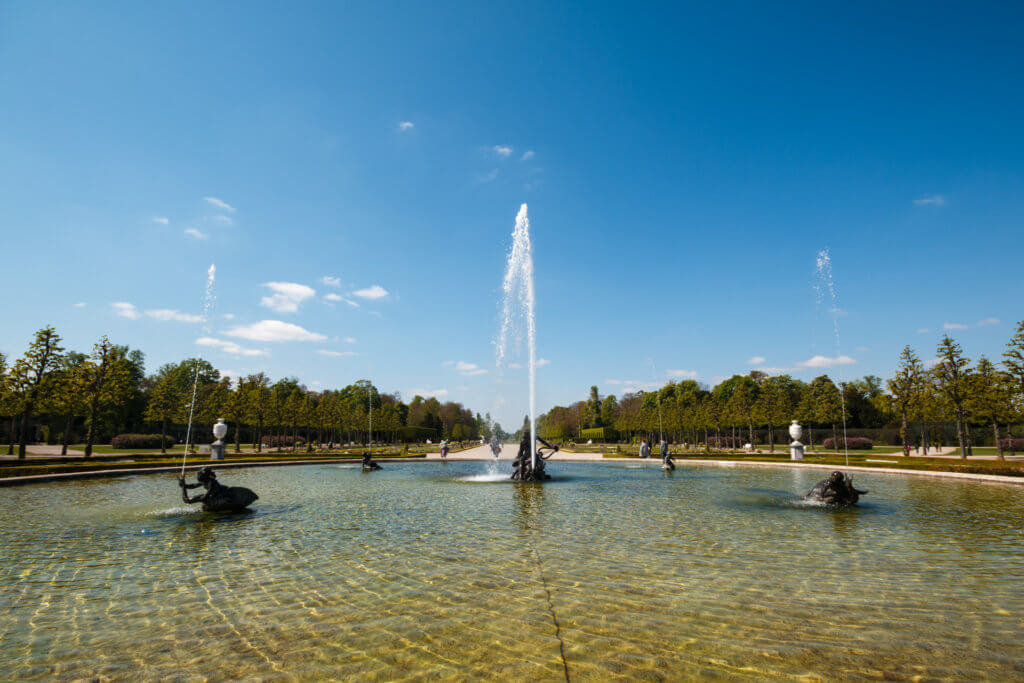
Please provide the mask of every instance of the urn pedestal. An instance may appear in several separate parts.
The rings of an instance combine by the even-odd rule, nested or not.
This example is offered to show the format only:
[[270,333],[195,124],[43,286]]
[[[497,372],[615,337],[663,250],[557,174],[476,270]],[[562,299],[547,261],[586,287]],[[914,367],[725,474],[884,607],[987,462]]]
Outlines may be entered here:
[[797,461],[804,459],[804,446],[799,440],[802,435],[802,427],[798,424],[797,420],[793,420],[789,428],[789,434],[793,440],[790,447],[791,460]]
[[213,427],[213,434],[217,440],[211,446],[211,460],[223,460],[225,447],[222,440],[227,433],[228,427],[221,417]]

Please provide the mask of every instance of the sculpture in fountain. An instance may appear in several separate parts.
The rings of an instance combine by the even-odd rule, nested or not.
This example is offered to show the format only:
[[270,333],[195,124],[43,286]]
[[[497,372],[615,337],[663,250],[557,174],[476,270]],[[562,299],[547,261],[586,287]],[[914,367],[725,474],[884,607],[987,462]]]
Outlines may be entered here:
[[857,490],[852,484],[852,479],[841,471],[834,471],[827,479],[816,484],[804,498],[804,500],[822,503],[835,506],[843,506],[857,504],[860,495],[868,494],[868,491]]
[[532,441],[530,432],[524,429],[524,433],[519,448],[517,456],[513,463],[514,468],[511,478],[515,480],[528,481],[543,481],[551,477],[544,471],[546,461],[558,450],[558,446],[553,446],[538,436],[535,440],[551,451],[545,456],[542,447],[538,447],[535,454],[531,454],[531,447]]
[[[201,503],[204,511],[220,512],[225,511],[242,511],[259,498],[252,490],[245,487],[225,486],[218,482],[214,470],[210,467],[203,467],[197,473],[198,484],[187,484],[183,475],[179,479],[179,484],[182,490],[182,499],[186,504]],[[206,489],[206,493],[190,497],[187,491],[201,486]]]

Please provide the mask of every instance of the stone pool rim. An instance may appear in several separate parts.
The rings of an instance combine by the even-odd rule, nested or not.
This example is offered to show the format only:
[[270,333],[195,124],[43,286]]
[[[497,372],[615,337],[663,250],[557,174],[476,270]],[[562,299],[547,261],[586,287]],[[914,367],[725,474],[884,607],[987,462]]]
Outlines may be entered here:
[[[937,477],[1019,486],[1024,486],[1024,476],[1013,476],[957,472],[856,466],[843,467],[835,465],[814,463],[693,459],[672,458],[676,463],[690,466],[774,468],[838,470],[861,473]],[[145,468],[133,468],[33,475],[0,478],[0,487],[8,487],[83,479],[177,472],[181,471],[181,466],[162,466]],[[214,463],[215,469],[230,469],[263,467],[353,463],[361,460],[357,457],[303,460],[238,462]],[[420,456],[391,458],[375,458],[380,462],[440,462]],[[636,458],[603,458],[599,460],[575,460],[571,462],[637,462]],[[207,460],[196,464],[186,465],[186,471],[194,471],[211,464]],[[457,462],[487,462],[487,458],[474,459],[462,459]]]

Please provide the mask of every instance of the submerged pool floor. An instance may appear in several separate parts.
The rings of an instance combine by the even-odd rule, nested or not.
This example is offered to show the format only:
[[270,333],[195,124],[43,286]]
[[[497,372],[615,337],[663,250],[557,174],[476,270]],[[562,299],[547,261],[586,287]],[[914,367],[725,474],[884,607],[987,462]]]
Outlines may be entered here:
[[855,485],[871,490],[859,508],[838,511],[799,504],[798,498],[826,473],[797,470],[681,468],[674,473],[616,463],[551,463],[556,479],[540,487],[488,475],[489,463],[392,463],[369,475],[347,465],[225,470],[222,482],[252,487],[261,497],[249,515],[212,515],[183,506],[173,475],[68,482],[6,489],[0,521],[0,677],[10,680],[93,677],[124,679],[179,677],[312,679],[354,677],[373,679],[498,677],[504,679],[719,678],[991,678],[1024,678],[1024,491],[1009,486],[881,475],[855,475]]

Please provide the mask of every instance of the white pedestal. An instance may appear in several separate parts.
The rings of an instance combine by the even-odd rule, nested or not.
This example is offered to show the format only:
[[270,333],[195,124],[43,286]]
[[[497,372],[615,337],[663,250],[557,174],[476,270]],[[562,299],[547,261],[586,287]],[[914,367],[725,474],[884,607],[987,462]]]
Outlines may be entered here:
[[791,460],[797,461],[804,459],[804,446],[798,441],[794,441],[790,446]]
[[211,445],[211,460],[219,460],[223,459],[224,455],[224,443],[218,440]]

